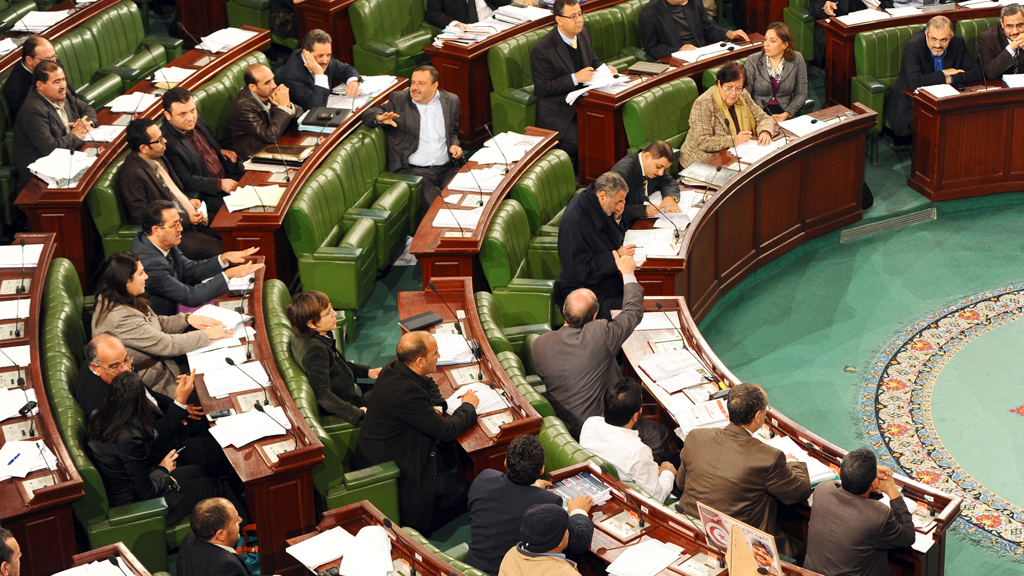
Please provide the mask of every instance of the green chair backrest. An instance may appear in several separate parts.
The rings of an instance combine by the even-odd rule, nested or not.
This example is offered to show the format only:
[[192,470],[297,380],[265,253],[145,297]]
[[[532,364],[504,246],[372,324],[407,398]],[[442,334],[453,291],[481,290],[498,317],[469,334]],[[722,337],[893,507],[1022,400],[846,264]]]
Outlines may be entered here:
[[696,83],[690,78],[682,78],[653,88],[627,101],[623,107],[623,120],[629,149],[642,148],[654,140],[665,140],[674,148],[680,148],[688,133],[690,112],[698,94]]
[[504,332],[505,328],[500,308],[490,292],[475,292],[475,302],[480,322],[492,351],[496,354],[503,352],[512,352],[512,347]]
[[552,472],[573,465],[585,462],[592,462],[596,464],[605,466],[617,477],[615,469],[607,461],[581,446],[570,434],[562,421],[555,416],[548,416],[542,419],[541,430],[538,437],[545,450],[545,471]]
[[481,266],[485,276],[492,290],[507,286],[519,273],[524,265],[531,237],[531,232],[527,215],[521,204],[513,199],[506,199],[498,207],[486,232],[479,255]]
[[424,21],[425,9],[423,2],[416,0],[358,0],[349,7],[349,12],[355,43],[360,44],[372,41],[387,43],[418,30]]
[[585,26],[590,33],[593,40],[595,54],[601,61],[608,61],[620,57],[620,52],[626,45],[626,27],[624,18],[621,12],[614,7],[586,13],[584,18]]
[[904,46],[911,36],[922,29],[922,25],[911,25],[884,29],[861,33],[855,37],[854,49],[857,75],[870,75],[885,86],[886,90],[891,89],[899,73]]
[[961,20],[956,23],[956,33],[964,38],[967,46],[971,54],[978,58],[977,41],[978,36],[993,26],[997,25],[999,21],[999,17],[984,18]]
[[76,88],[84,86],[91,82],[98,70],[103,66],[100,53],[100,41],[96,38],[90,28],[83,26],[79,27],[52,41],[56,52],[59,56],[64,67],[65,74],[69,82]]
[[552,150],[546,154],[524,173],[511,190],[510,197],[518,202],[525,211],[529,222],[531,233],[535,235],[541,226],[548,225],[568,203],[576,192],[575,175],[570,157],[563,150]]
[[361,127],[338,146],[326,164],[330,166],[340,180],[340,186],[346,208],[369,208],[378,194],[376,188],[379,175],[387,170],[386,137],[383,130]]
[[215,77],[192,92],[198,109],[218,139],[222,136],[231,107],[239,91],[244,85],[244,69],[253,64],[260,64],[269,65],[269,61],[263,52],[254,51],[231,65]]
[[541,37],[547,33],[548,29],[541,29],[517,35],[492,47],[488,52],[488,66],[493,89],[496,93],[509,88],[524,88],[533,84],[532,73],[530,62],[530,54],[534,46]]
[[81,26],[90,30],[95,38],[99,40],[98,45],[100,66],[114,65],[139,50],[145,36],[145,29],[138,5],[134,2],[126,0],[117,4],[84,22]]
[[640,35],[638,22],[640,13],[647,3],[642,0],[628,0],[614,6],[622,15],[625,28],[625,46],[630,46],[640,48],[644,47]]
[[101,237],[108,234],[116,234],[121,227],[129,223],[123,205],[121,197],[118,191],[118,175],[128,152],[125,152],[109,165],[107,169],[103,172],[88,194],[86,199],[94,222]]

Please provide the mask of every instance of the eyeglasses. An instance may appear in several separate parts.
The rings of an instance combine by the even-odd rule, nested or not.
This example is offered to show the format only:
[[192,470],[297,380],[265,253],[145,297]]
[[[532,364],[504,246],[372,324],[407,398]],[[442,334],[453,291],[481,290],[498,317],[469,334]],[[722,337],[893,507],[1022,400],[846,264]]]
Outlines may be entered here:
[[159,225],[159,227],[167,229],[175,229],[181,226],[182,226],[182,220],[179,219],[167,225]]
[[1003,29],[1012,31],[1019,30],[1024,30],[1024,23],[1014,24],[1007,24],[1003,23]]
[[112,372],[131,371],[133,364],[133,362],[130,356],[126,356],[125,359],[112,365],[108,366],[103,366],[101,367]]
[[721,87],[724,92],[732,94],[740,93],[743,89],[743,86],[727,85],[722,85]]
[[582,12],[579,12],[572,15],[566,15],[562,14],[556,15],[556,16],[572,20],[583,20],[584,16]]
[[929,36],[927,36],[927,42],[940,45],[946,45],[950,43],[952,39],[952,35],[947,37],[942,38],[938,38]]
[[148,142],[147,145],[152,146],[153,144],[160,143],[165,143],[166,141],[166,137],[161,136],[161,137],[154,141]]

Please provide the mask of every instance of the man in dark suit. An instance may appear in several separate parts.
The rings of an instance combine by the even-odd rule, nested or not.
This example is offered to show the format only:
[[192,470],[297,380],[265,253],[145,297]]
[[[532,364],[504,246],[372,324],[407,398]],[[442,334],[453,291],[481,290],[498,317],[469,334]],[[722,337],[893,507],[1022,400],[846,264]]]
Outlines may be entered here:
[[731,389],[727,405],[730,422],[724,429],[713,428],[695,429],[688,434],[680,456],[681,462],[677,472],[676,485],[683,492],[676,509],[694,517],[698,516],[696,503],[700,502],[734,518],[775,536],[779,551],[800,561],[806,544],[782,533],[777,527],[777,503],[792,504],[804,501],[812,494],[807,465],[751,436],[765,425],[768,398],[762,388],[754,384],[741,384]]
[[17,181],[19,190],[27,184],[33,176],[28,166],[40,158],[48,155],[58,148],[74,150],[81,146],[82,140],[96,121],[96,113],[85,101],[67,93],[66,79],[63,68],[52,61],[45,61],[38,64],[33,73],[34,89],[30,91],[14,125],[14,147],[13,160],[18,170]]
[[7,576],[20,576],[20,570],[22,553],[19,545],[13,534],[5,528],[0,527],[0,575]]
[[[633,257],[635,245],[623,246],[624,232],[616,223],[612,215],[622,213],[628,189],[625,180],[617,173],[609,172],[602,175],[582,193],[574,196],[567,205],[559,226],[558,241],[558,252],[562,269],[553,294],[555,304],[561,307],[569,293],[579,288],[588,288],[596,294],[601,306],[598,318],[610,319],[610,310],[621,308],[623,291],[617,259],[622,256]],[[596,415],[603,413],[599,409]]]
[[[428,0],[425,14],[425,18],[429,24],[442,29],[451,26],[458,28],[467,24],[472,24],[489,19],[499,7],[511,4],[511,0]],[[527,5],[536,5],[535,0],[525,0]]]
[[611,169],[625,180],[628,190],[620,222],[623,229],[628,231],[638,219],[658,216],[658,208],[651,204],[645,205],[650,195],[660,191],[661,197],[659,208],[666,213],[679,213],[683,211],[677,202],[680,196],[679,187],[675,179],[665,172],[675,159],[671,146],[665,140],[655,140],[643,150],[631,152],[617,162]]
[[221,145],[236,152],[240,160],[244,161],[267,145],[276,143],[288,128],[292,121],[302,115],[302,108],[291,102],[289,88],[284,85],[277,85],[272,71],[267,65],[255,64],[248,67],[244,73],[245,86],[241,88],[231,108],[222,139]]
[[[15,119],[28,94],[34,86],[32,75],[39,62],[48,61],[60,64],[59,59],[51,42],[43,36],[34,35],[27,38],[21,48],[22,52],[20,64],[13,66],[4,87],[4,92],[10,108],[10,117]],[[67,94],[75,95],[72,85],[68,80],[67,85]]]
[[397,357],[384,366],[378,376],[373,392],[369,398],[356,450],[357,467],[363,467],[393,460],[401,471],[398,482],[400,516],[404,525],[411,526],[428,537],[435,530],[464,511],[469,487],[465,479],[449,470],[451,466],[439,461],[440,443],[450,443],[476,423],[479,398],[471,391],[462,396],[462,404],[447,418],[434,408],[445,404],[434,381],[428,375],[434,373],[439,355],[434,337],[427,332],[411,332],[402,336],[397,347]]
[[199,502],[193,509],[190,520],[191,532],[185,536],[178,551],[176,570],[178,576],[253,576],[249,568],[233,548],[238,541],[242,519],[231,502],[224,498],[210,498]]
[[162,99],[165,121],[160,129],[166,139],[166,159],[181,182],[182,189],[188,196],[206,202],[210,219],[214,219],[223,204],[223,197],[235,190],[244,172],[234,151],[221,148],[205,119],[199,113],[192,95],[185,87],[177,86],[165,92]]
[[868,9],[862,0],[811,0],[808,9],[815,20],[814,31],[813,63],[824,69],[826,53],[826,39],[823,26],[817,21],[835,17],[844,16],[852,12]]
[[708,18],[702,2],[698,0],[651,0],[642,10],[639,17],[639,32],[645,51],[650,58],[658,60],[668,57],[675,52],[695,49],[717,42],[737,39],[749,41],[747,34],[742,30],[728,31],[716,25]]
[[141,223],[141,216],[146,207],[155,200],[168,200],[175,204],[183,227],[179,249],[188,259],[203,260],[224,253],[224,245],[218,233],[209,227],[208,217],[200,213],[201,200],[189,197],[182,191],[183,187],[175,172],[163,157],[167,142],[153,119],[141,118],[130,122],[126,129],[126,140],[131,151],[125,159],[118,175],[118,188],[130,223],[137,225]]
[[344,83],[347,97],[357,97],[359,92],[360,75],[354,67],[332,57],[332,37],[326,32],[316,28],[307,33],[303,40],[301,47],[293,51],[280,71],[279,79],[281,83],[289,88],[292,102],[307,110],[319,107],[326,107],[333,88]]
[[1024,15],[1021,5],[1014,3],[1002,7],[998,26],[992,26],[978,36],[977,41],[977,46],[982,67],[987,78],[991,80],[999,79],[1005,74],[1015,74],[1024,73]]
[[[535,436],[521,434],[509,444],[505,459],[505,473],[492,469],[483,470],[473,482],[469,492],[469,513],[471,525],[469,548],[466,558],[467,563],[493,576],[497,576],[504,555],[519,542],[519,528],[526,510],[537,504],[562,504],[562,498],[547,489],[552,483],[539,478],[544,474],[545,456],[543,446]],[[569,542],[566,549],[568,553],[581,554],[589,550],[595,525],[588,515],[593,502],[589,496],[583,495],[569,501]]]
[[459,139],[459,100],[457,96],[438,88],[439,78],[437,70],[431,66],[419,66],[411,75],[409,90],[391,93],[388,102],[381,106],[373,107],[364,112],[360,120],[368,127],[384,127],[387,137],[388,171],[422,177],[423,202],[420,208],[421,215],[427,210],[457,171],[453,161],[463,157]]
[[[841,485],[833,481],[824,482],[815,488],[808,533],[807,554],[803,568],[823,574],[855,574],[869,576],[888,576],[890,572],[887,553],[887,549],[909,547],[914,543],[916,536],[911,514],[893,479],[892,471],[884,466],[878,466],[874,452],[862,448],[850,452],[843,458],[840,474]],[[889,497],[888,505],[872,497],[882,493]]]
[[936,16],[930,19],[925,29],[913,35],[904,47],[899,74],[885,102],[885,116],[895,135],[902,135],[912,127],[913,109],[911,98],[903,91],[938,84],[962,85],[982,81],[983,71],[968,49],[964,38],[955,34],[950,20],[944,16]]
[[[569,154],[575,168],[578,162],[577,120],[575,108],[564,100],[567,94],[578,89],[593,78],[594,71],[603,64],[595,54],[590,33],[584,28],[582,12],[578,0],[555,0],[553,10],[556,20],[556,26],[538,41],[531,52],[530,62],[534,83],[534,93],[538,99],[536,107],[536,126],[558,132],[558,147]],[[615,73],[614,67],[608,67]]]
[[229,252],[198,262],[186,258],[179,249],[182,227],[177,207],[168,200],[155,200],[144,210],[141,219],[142,229],[134,237],[131,252],[138,255],[148,277],[146,281],[146,294],[151,308],[158,315],[176,315],[178,305],[196,307],[228,292],[228,279],[241,278],[262,268],[263,264],[245,263],[246,258],[256,252],[258,248]]

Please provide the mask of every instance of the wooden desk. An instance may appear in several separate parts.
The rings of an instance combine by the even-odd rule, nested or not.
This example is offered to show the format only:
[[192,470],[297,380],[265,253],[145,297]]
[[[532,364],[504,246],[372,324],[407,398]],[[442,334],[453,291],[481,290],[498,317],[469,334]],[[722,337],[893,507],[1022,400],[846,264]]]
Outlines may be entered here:
[[[203,37],[228,26],[228,21],[226,7],[226,0],[206,0],[199,2],[192,0],[175,0],[177,20],[197,39],[201,41]],[[188,48],[194,48],[195,44],[187,33],[181,32],[180,37]]]
[[[73,13],[40,34],[53,41],[74,29],[94,16],[118,3],[123,0],[100,0],[94,3],[85,5],[79,8]],[[14,50],[0,57],[0,75],[4,74],[14,65],[20,62],[22,55],[22,50],[20,46]],[[52,7],[50,11],[67,10],[75,7],[71,0],[66,0]],[[4,36],[12,38],[21,38],[30,35],[27,33],[10,30]],[[13,130],[13,117],[9,129]]]
[[[555,146],[557,133],[533,127],[526,127],[525,134],[531,136],[543,136],[542,140],[519,161],[514,164],[488,200],[476,227],[471,231],[465,231],[468,235],[460,238],[458,229],[442,229],[433,227],[432,222],[440,211],[466,209],[459,206],[449,206],[440,198],[436,199],[427,211],[414,236],[410,251],[421,264],[424,290],[433,277],[472,277],[476,291],[488,288],[477,258],[486,232],[495,211],[525,171]],[[442,198],[451,194],[461,194],[464,200],[468,194],[449,190],[447,186],[441,193]],[[482,167],[474,162],[469,162],[460,172]]]
[[[85,202],[87,194],[103,172],[127,149],[126,137],[124,131],[111,143],[85,143],[79,150],[97,149],[97,159],[74,188],[48,189],[41,179],[34,177],[19,194],[14,203],[26,213],[32,230],[56,234],[57,251],[56,256],[66,258],[72,261],[84,285],[88,286],[92,274],[103,259],[97,231]],[[169,64],[178,67],[196,69],[194,73],[179,85],[192,91],[218,74],[247,54],[265,47],[269,42],[269,33],[264,30],[233,49],[213,56],[213,61],[203,66],[197,65],[208,53],[191,50]],[[112,113],[108,107],[97,111],[99,125],[108,125],[124,115]],[[140,112],[135,116],[156,119],[162,114],[162,105],[159,100],[150,107]],[[144,80],[127,92],[153,92],[156,88],[152,81]],[[259,29],[244,27],[249,30]]]
[[[391,92],[406,89],[408,80],[400,78],[392,87],[374,98],[358,112],[348,118],[329,135],[320,136],[318,148],[306,159],[298,170],[290,170],[291,181],[283,185],[286,189],[279,203],[275,207],[240,210],[232,213],[225,207],[216,214],[211,226],[219,232],[228,251],[258,247],[261,255],[266,256],[267,278],[278,278],[291,285],[297,276],[296,258],[283,228],[284,219],[295,196],[308,179],[343,140],[360,126],[359,114],[367,108],[385,103]],[[301,144],[308,138],[317,138],[316,134],[299,131],[294,123],[278,142],[282,145]],[[273,173],[267,172],[249,171],[248,176],[240,185],[266,185]]]
[[[325,512],[322,521],[316,526],[316,530],[287,540],[287,545],[292,546],[333,528],[340,527],[354,535],[367,526],[384,526],[385,516],[369,501],[365,500]],[[399,533],[404,544],[396,542],[396,535],[385,527],[391,542],[392,560],[401,560],[404,565],[411,566],[414,562],[417,573],[426,576],[465,576],[410,536],[394,523],[392,527]],[[318,567],[318,571],[340,566],[341,558]],[[415,555],[414,561],[407,552],[406,547]],[[403,573],[409,574],[407,567]]]
[[[466,338],[475,339],[484,353],[479,368],[483,374],[482,383],[494,383],[511,407],[494,413],[508,412],[514,421],[502,425],[496,434],[489,433],[483,425],[479,422],[459,436],[458,441],[468,459],[460,460],[460,469],[470,483],[482,470],[490,468],[504,471],[504,460],[508,444],[516,437],[523,434],[538,434],[541,424],[541,417],[510,380],[489,345],[476,309],[472,283],[468,277],[456,278],[433,278],[436,288],[452,310],[464,310],[467,318],[461,322]],[[398,299],[399,318],[404,318],[429,311],[435,312],[447,323],[456,321],[445,304],[433,291],[418,292],[400,292]],[[464,367],[477,368],[476,363],[459,365],[439,366],[433,376],[443,397],[448,398],[457,388],[452,372]],[[481,418],[492,413],[479,414]]]
[[[849,107],[851,95],[851,79],[857,75],[854,51],[854,42],[857,34],[870,31],[901,26],[918,24],[923,25],[934,15],[940,14],[949,18],[955,25],[958,20],[994,17],[999,15],[1000,7],[971,9],[957,6],[958,8],[941,12],[898,17],[848,27],[834,18],[816,21],[824,27],[826,38],[826,61],[825,68],[826,106],[837,104]],[[900,58],[902,54],[896,54],[894,58]]]
[[105,561],[111,555],[116,557],[120,567],[126,575],[151,576],[150,572],[143,566],[123,543],[117,542],[118,543],[108,545],[75,555],[72,558],[73,562],[72,566],[79,566],[97,561]]
[[753,32],[765,32],[770,23],[783,21],[783,9],[789,6],[789,0],[735,0],[732,12],[732,17],[734,25],[749,34]]
[[749,44],[721,54],[706,58],[692,64],[670,57],[660,61],[672,65],[673,69],[656,76],[642,77],[638,83],[616,94],[594,90],[578,99],[574,105],[577,115],[579,154],[579,180],[581,187],[590,184],[626,154],[627,146],[625,130],[622,118],[622,108],[627,101],[657,86],[685,77],[694,78],[699,89],[704,71],[731,61],[747,57],[762,50],[763,35],[753,33],[750,38],[757,44]]
[[[69,567],[71,556],[76,552],[75,533],[71,508],[72,503],[84,497],[83,483],[64,444],[51,413],[42,374],[44,356],[41,351],[42,296],[49,267],[55,252],[54,234],[16,234],[15,243],[23,239],[29,244],[43,244],[44,248],[37,264],[26,268],[25,274],[31,281],[27,293],[21,296],[23,303],[30,306],[21,337],[2,341],[3,347],[27,345],[31,348],[30,365],[21,369],[26,378],[26,387],[35,390],[39,413],[34,417],[35,435],[24,439],[42,439],[59,462],[52,473],[46,469],[28,474],[25,478],[14,478],[0,482],[0,522],[15,535],[23,553],[21,569],[24,576],[47,576]],[[48,481],[50,485],[38,489],[30,499],[23,485],[29,481]],[[21,270],[17,268],[1,268],[0,281],[22,278]],[[29,420],[25,418],[13,418],[3,422],[4,427]],[[0,300],[8,301],[16,299],[16,295],[4,295]],[[4,369],[2,375],[7,379],[12,369]],[[0,442],[7,442],[1,434]]]
[[352,46],[355,44],[355,40],[348,9],[356,0],[306,0],[300,4],[292,5],[298,17],[300,29],[300,40],[312,29],[322,29],[332,36],[332,56],[346,63],[353,64]]
[[[611,499],[602,505],[592,507],[590,512],[595,524],[590,552],[606,564],[613,562],[631,545],[639,542],[641,536],[680,546],[686,556],[702,553],[721,557],[721,553],[709,544],[700,524],[692,522],[685,516],[632,489],[625,487],[636,506],[627,501],[620,484],[603,472],[594,463],[586,462],[551,472],[551,482],[555,483],[583,472],[588,472],[611,488]],[[625,543],[609,532],[599,523],[601,519],[615,515],[624,510],[635,511],[638,505],[646,526],[638,536]],[[815,573],[785,562],[780,562],[785,575],[814,575]],[[678,576],[682,573],[672,569],[685,560],[679,559],[667,568],[659,572],[657,576]]]
[[[286,539],[312,530],[315,524],[312,468],[323,460],[323,445],[309,427],[295,405],[273,357],[263,313],[263,294],[264,270],[256,272],[255,285],[246,305],[248,314],[254,317],[255,337],[253,347],[254,359],[262,364],[271,381],[266,390],[272,404],[283,408],[299,444],[298,448],[281,454],[276,464],[269,464],[262,447],[291,439],[286,433],[256,441],[241,448],[229,447],[222,449],[245,486],[246,504],[252,519],[259,527],[261,571],[267,574],[298,576],[305,573],[305,569],[283,551]],[[218,399],[210,396],[202,375],[196,375],[195,388],[202,406],[207,413],[217,410],[233,408],[240,413],[242,397],[255,391],[247,391]],[[258,388],[254,393],[263,396]],[[260,262],[261,257],[250,260]],[[253,408],[247,403],[245,409]]]
[[[448,43],[439,48],[430,43],[422,49],[431,55],[431,63],[439,71],[440,87],[458,96],[460,100],[460,141],[464,149],[475,149],[488,137],[484,127],[491,123],[490,95],[493,91],[487,59],[487,52],[497,44],[524,33],[555,25],[553,16],[515,26],[469,46],[465,46]],[[580,4],[584,14],[616,5],[623,0],[585,0]]]
[[1021,190],[1024,186],[1024,143],[1020,142],[1018,127],[1024,117],[1024,88],[1010,89],[999,80],[989,82],[990,89],[986,91],[979,85],[968,87],[968,91],[957,96],[938,99],[923,91],[907,91],[914,105],[914,141],[911,172],[908,185],[925,197],[934,201]]
[[[934,526],[925,532],[918,530],[917,539],[912,548],[890,551],[890,565],[895,576],[941,575],[943,570],[946,532],[960,514],[961,498],[936,490],[924,484],[901,475],[896,475],[896,480],[904,495],[935,511]],[[642,381],[647,393],[657,400],[657,411],[655,416],[673,429],[678,425],[668,408],[679,400],[688,401],[681,391],[671,395],[653,382],[639,366],[639,361],[653,352],[649,342],[678,339],[678,333],[671,329],[635,331],[622,347],[628,362],[627,372]],[[644,311],[656,311],[655,301],[662,303],[665,312],[678,320],[687,347],[720,381],[731,387],[741,382],[717,357],[700,334],[684,297],[645,298]],[[800,446],[810,443],[817,451],[808,451],[812,457],[835,469],[839,467],[847,452],[796,423],[774,408],[768,407],[767,425],[774,433],[790,437]],[[782,529],[806,542],[810,508],[806,503],[793,506],[779,506],[779,524]]]

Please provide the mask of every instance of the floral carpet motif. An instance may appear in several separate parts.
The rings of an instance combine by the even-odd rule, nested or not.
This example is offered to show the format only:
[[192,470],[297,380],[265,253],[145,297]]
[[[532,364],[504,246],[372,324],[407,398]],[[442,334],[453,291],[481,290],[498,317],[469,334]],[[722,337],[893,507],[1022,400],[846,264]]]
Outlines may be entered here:
[[[897,335],[876,359],[870,369],[861,400],[862,419],[868,436],[881,464],[900,469],[907,476],[963,499],[961,515],[957,525],[978,541],[992,545],[1024,560],[1024,511],[991,492],[973,478],[952,458],[939,438],[932,421],[931,400],[935,382],[940,372],[954,355],[977,337],[1024,316],[1024,283],[971,296],[926,316]],[[1024,416],[1024,407],[1011,406],[1006,409]]]

